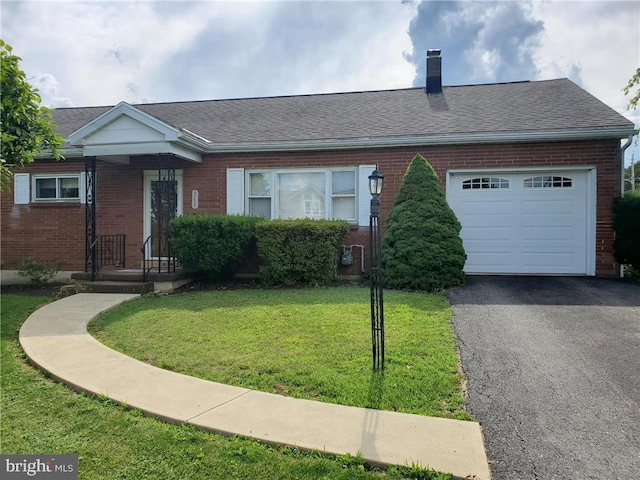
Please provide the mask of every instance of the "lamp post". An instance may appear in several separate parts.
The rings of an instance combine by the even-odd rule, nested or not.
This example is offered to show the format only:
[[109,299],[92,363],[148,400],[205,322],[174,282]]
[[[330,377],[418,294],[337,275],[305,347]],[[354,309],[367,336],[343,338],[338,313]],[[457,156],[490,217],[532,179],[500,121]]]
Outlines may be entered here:
[[370,207],[370,223],[369,227],[370,239],[370,273],[371,285],[370,289],[371,309],[372,347],[373,359],[373,370],[379,370],[384,369],[384,315],[382,270],[381,263],[381,244],[379,220],[380,206],[380,196],[383,185],[384,175],[376,168],[369,177],[369,186],[372,197]]

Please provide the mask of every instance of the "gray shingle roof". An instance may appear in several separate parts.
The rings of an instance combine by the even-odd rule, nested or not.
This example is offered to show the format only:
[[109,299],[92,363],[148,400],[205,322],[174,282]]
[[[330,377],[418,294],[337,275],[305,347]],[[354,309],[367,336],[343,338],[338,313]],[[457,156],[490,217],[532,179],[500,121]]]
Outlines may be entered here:
[[[631,122],[568,79],[542,81],[446,87],[441,94],[427,95],[423,88],[345,93],[223,100],[147,104],[135,105],[139,109],[178,129],[186,129],[214,143],[259,143],[297,141],[436,136],[440,135],[564,131],[576,129],[634,128]],[[60,132],[65,137],[112,107],[89,107],[55,109],[52,114]]]

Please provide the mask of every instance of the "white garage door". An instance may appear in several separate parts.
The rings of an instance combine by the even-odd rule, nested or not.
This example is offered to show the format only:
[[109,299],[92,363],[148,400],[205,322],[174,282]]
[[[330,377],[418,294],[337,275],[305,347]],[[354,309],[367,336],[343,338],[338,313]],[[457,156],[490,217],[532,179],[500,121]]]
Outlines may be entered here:
[[590,230],[593,223],[588,217],[589,207],[589,172],[575,170],[518,173],[483,172],[469,173],[451,172],[447,189],[447,199],[462,225],[461,234],[468,258],[465,267],[466,273],[576,274],[593,274],[594,267],[590,255],[595,255],[595,248],[591,248]]

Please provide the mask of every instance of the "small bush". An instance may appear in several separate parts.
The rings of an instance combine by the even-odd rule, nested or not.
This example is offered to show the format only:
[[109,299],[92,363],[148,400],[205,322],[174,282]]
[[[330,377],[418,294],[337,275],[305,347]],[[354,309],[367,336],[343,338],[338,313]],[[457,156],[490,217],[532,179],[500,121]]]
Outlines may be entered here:
[[256,217],[229,215],[185,215],[173,219],[170,224],[172,248],[175,256],[186,269],[202,273],[211,280],[218,281],[226,280],[232,277],[235,270],[244,259],[249,245],[254,235],[256,223],[264,220]]
[[279,284],[290,285],[319,285],[326,284],[336,279],[337,273],[338,249],[349,228],[347,221],[329,220],[275,220],[261,223],[255,228],[258,245],[258,254],[263,264],[260,268],[260,280],[267,285]]
[[384,272],[384,284],[390,288],[413,290],[433,291],[465,283],[463,269],[466,259],[466,255],[460,235],[461,225],[446,200],[444,192],[432,167],[421,154],[417,154],[409,165],[395,200],[394,207],[388,217],[382,241],[382,257]]
[[53,262],[39,261],[32,256],[28,256],[23,259],[19,266],[18,274],[23,277],[30,279],[30,283],[35,286],[41,286],[53,279],[57,274],[64,262],[60,261]]
[[640,194],[631,193],[627,193],[624,197],[615,199],[613,206],[613,228],[615,232],[614,249],[614,256],[617,262],[624,265],[631,265],[635,271],[640,271]]

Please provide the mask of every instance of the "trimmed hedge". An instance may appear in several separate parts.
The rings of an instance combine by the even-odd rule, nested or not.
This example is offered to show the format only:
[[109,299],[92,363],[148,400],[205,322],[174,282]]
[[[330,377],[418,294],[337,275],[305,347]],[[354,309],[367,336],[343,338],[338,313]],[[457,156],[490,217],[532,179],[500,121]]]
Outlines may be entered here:
[[260,280],[267,285],[282,284],[290,286],[295,285],[319,285],[326,284],[336,279],[337,271],[338,252],[343,240],[349,229],[349,222],[336,220],[318,220],[303,219],[299,220],[274,220],[257,224],[256,229],[258,252],[262,264],[260,268]]
[[614,256],[617,262],[623,265],[631,265],[636,271],[640,271],[640,194],[627,193],[624,197],[614,199],[613,207],[613,228],[615,232],[614,249]]
[[243,260],[255,232],[256,226],[263,218],[233,215],[210,215],[192,214],[174,218],[170,223],[172,248],[175,256],[186,269],[199,272],[212,280],[221,281],[230,279],[239,265]]
[[384,283],[387,288],[432,291],[463,284],[465,276],[463,270],[466,259],[466,255],[460,235],[461,226],[455,214],[446,201],[444,192],[432,167],[421,154],[416,154],[407,170],[395,200],[394,207],[388,217],[382,241],[382,258],[384,270]]

